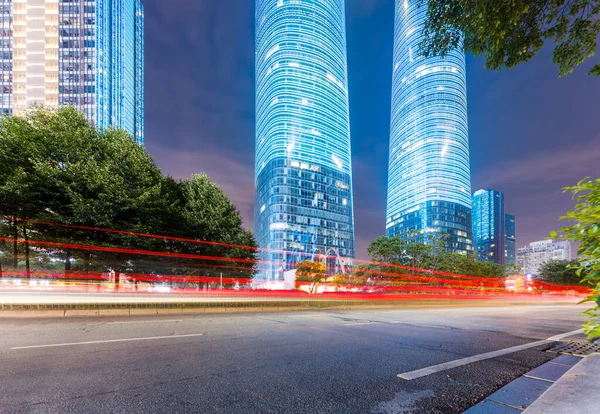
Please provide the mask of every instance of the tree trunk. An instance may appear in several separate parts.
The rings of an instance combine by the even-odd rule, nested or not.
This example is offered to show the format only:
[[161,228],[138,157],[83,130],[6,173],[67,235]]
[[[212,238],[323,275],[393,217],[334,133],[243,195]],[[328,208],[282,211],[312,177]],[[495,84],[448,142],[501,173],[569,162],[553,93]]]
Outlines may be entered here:
[[26,225],[23,228],[24,237],[25,255],[25,265],[26,263],[25,275],[26,279],[31,277],[30,266],[30,253],[29,244]]
[[69,277],[68,276],[69,271],[70,273],[71,267],[70,249],[67,249],[65,253],[66,253],[65,266],[65,277]]
[[[0,278],[4,277],[3,276],[3,273],[2,260],[4,256],[3,253],[1,257],[0,255]],[[6,247],[6,245],[5,241],[1,241],[3,242],[0,242],[0,248],[1,248],[3,252]]]
[[13,267],[16,273],[18,266],[18,233],[17,222],[15,217],[13,217]]
[[86,275],[89,274],[91,266],[91,256],[92,256],[91,252],[87,251],[85,255],[86,258],[85,263],[85,268],[84,268]]

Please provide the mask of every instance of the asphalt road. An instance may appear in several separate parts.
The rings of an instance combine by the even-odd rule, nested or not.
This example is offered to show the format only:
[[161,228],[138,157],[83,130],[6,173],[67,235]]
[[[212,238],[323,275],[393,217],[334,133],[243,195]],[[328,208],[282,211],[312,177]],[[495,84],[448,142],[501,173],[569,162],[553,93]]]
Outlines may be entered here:
[[[563,305],[385,310],[320,311],[268,313],[38,319],[0,319],[0,412],[5,413],[301,413],[446,413],[461,412],[512,380],[555,356],[545,351],[550,343],[409,380],[398,378],[400,374],[467,357],[533,342],[578,329],[581,325],[580,306]],[[577,334],[568,339],[583,338]]]

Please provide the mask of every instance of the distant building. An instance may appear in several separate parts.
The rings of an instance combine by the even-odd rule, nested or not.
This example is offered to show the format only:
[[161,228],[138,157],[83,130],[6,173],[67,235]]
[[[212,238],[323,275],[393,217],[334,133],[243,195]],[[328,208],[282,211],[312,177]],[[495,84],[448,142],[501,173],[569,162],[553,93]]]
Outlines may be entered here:
[[516,220],[514,215],[509,214],[505,214],[505,264],[516,264]]
[[504,198],[503,193],[495,190],[477,190],[472,197],[473,239],[474,250],[480,259],[496,263],[502,265],[505,263],[505,227]]
[[0,114],[21,114],[32,105],[37,104],[52,108],[71,105],[84,113],[89,121],[100,128],[117,127],[127,130],[142,145],[144,140],[144,10],[141,0],[0,0]]
[[529,246],[518,249],[517,260],[517,265],[521,268],[523,273],[535,275],[539,274],[539,270],[542,265],[550,260],[571,260],[571,242],[567,241],[547,240],[543,240],[530,243]]
[[452,50],[445,56],[422,57],[418,50],[423,38],[423,30],[427,17],[427,5],[418,0],[397,0],[395,4],[394,59],[393,63],[391,117],[386,219],[386,232],[388,236],[406,236],[409,231],[415,230],[434,235],[438,234],[449,235],[448,245],[453,251],[468,252],[473,251],[472,236],[470,169],[467,110],[467,91],[465,55],[461,47]]

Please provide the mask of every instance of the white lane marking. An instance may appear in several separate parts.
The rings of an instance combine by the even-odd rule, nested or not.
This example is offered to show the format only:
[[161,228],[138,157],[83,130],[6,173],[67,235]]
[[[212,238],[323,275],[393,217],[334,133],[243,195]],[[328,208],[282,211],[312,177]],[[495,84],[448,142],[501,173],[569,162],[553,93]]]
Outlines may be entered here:
[[11,350],[29,349],[55,347],[72,346],[93,344],[112,343],[118,342],[139,341],[150,340],[171,339],[189,337],[195,337],[204,335],[200,333],[198,334],[172,335],[168,336],[145,337],[137,338],[116,339],[108,340],[91,341],[68,343],[53,344],[39,345],[16,347],[12,347]]
[[521,345],[481,354],[444,363],[413,371],[408,372],[396,375],[400,378],[407,380],[411,380],[426,376],[461,366],[480,361],[493,358],[546,344],[558,341],[564,338],[584,332],[582,328],[577,330],[553,336],[545,340],[541,340]]
[[117,324],[125,324],[146,323],[164,323],[177,322],[181,322],[184,320],[145,320],[141,321],[121,321],[109,322],[105,323],[108,325]]
[[585,332],[584,331],[583,329],[579,329],[577,330],[561,334],[556,335],[549,338],[548,337],[548,341],[560,341],[560,340],[565,338],[571,336],[581,333]]
[[378,323],[379,322],[372,322],[368,321],[370,322],[359,322],[349,323],[343,324],[346,326],[351,326],[362,325]]

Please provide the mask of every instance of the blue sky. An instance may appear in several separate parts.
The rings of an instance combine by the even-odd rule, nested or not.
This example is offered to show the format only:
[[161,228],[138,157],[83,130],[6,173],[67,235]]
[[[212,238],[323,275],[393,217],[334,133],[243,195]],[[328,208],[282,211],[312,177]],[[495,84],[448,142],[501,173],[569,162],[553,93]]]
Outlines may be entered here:
[[[182,179],[194,173],[205,172],[226,191],[243,215],[245,227],[252,228],[253,202],[254,95],[254,2],[250,0],[144,0],[146,17],[146,146],[164,172]],[[586,76],[591,63],[559,80],[549,47],[530,62],[515,69],[498,72],[484,70],[482,58],[467,57],[468,103],[472,189],[491,188],[505,192],[506,211],[517,215],[517,246],[543,238],[560,225],[556,219],[574,205],[569,196],[562,194],[561,188],[587,176],[600,176],[600,79]],[[393,38],[393,0],[347,0],[347,34],[357,256],[364,259],[369,241],[384,233]]]

